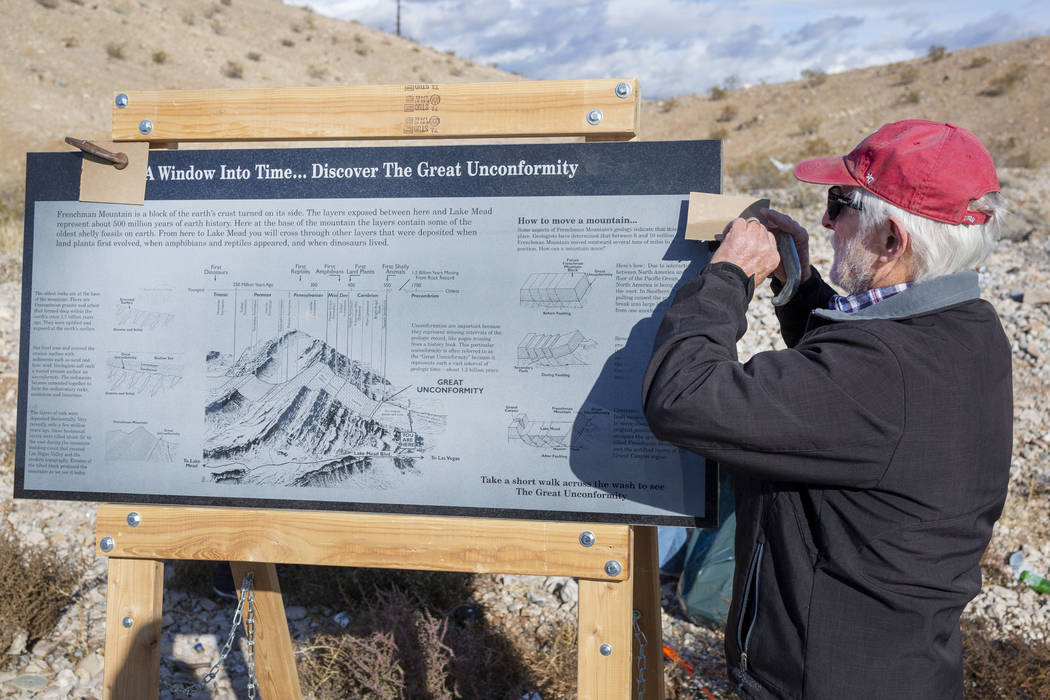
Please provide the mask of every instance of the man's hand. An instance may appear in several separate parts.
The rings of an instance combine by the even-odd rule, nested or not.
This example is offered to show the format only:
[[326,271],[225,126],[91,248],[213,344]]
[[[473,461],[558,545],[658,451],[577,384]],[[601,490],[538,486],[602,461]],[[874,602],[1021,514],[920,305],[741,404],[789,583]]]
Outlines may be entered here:
[[721,240],[721,244],[715,252],[710,263],[727,262],[740,267],[746,275],[754,277],[756,286],[774,271],[781,262],[773,234],[756,218],[743,219],[738,217],[730,223]]
[[[787,215],[772,209],[761,209],[760,213],[765,218],[770,230],[774,232],[782,231],[790,234],[794,240],[798,254],[801,270],[800,282],[804,282],[810,277],[811,269],[808,248],[808,234],[807,230]],[[785,282],[786,278],[784,267],[781,263],[772,274],[781,282]]]

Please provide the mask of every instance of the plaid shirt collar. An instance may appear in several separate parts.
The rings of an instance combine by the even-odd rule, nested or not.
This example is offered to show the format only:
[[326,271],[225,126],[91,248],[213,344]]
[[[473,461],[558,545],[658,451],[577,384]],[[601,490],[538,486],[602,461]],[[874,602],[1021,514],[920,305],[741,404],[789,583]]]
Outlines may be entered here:
[[851,313],[871,306],[909,288],[914,283],[908,282],[900,284],[868,290],[850,296],[833,295],[829,302],[829,308],[847,313]]

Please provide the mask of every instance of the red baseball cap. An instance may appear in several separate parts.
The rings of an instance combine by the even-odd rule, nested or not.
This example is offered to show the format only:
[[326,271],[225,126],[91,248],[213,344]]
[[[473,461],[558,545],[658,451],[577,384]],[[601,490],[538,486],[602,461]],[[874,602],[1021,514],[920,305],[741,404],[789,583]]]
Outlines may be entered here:
[[907,211],[938,221],[953,224],[981,224],[988,220],[988,214],[969,209],[970,202],[990,192],[999,192],[1000,186],[992,157],[977,137],[969,131],[951,124],[916,120],[906,120],[884,125],[862,141],[847,156],[819,158],[799,162],[794,169],[795,177],[805,182],[833,185],[858,186]]

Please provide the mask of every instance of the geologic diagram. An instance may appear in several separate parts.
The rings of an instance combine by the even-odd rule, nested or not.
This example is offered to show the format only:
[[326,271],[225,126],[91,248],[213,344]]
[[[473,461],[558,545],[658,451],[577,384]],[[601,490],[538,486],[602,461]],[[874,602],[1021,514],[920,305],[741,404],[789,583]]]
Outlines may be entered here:
[[419,476],[420,459],[447,424],[439,399],[416,394],[411,383],[396,383],[388,374],[388,305],[392,294],[424,299],[459,291],[445,284],[456,280],[458,271],[410,270],[406,264],[338,268],[328,264],[312,273],[304,265],[294,265],[291,273],[307,284],[293,290],[279,290],[272,284],[240,284],[231,289],[209,289],[209,325],[215,329],[205,358],[208,395],[203,407],[205,419],[204,466],[215,483],[302,487],[343,487],[363,481],[379,489],[387,476]]

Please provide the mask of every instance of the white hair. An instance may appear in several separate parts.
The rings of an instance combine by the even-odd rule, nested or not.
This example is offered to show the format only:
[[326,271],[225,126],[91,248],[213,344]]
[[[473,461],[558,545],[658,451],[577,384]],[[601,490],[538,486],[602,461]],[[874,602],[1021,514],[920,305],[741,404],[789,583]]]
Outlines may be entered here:
[[1007,214],[1006,200],[997,192],[990,192],[971,202],[969,209],[989,214],[986,223],[972,225],[944,223],[909,212],[859,187],[851,191],[855,202],[860,204],[860,231],[873,231],[886,224],[891,217],[900,222],[909,234],[915,261],[914,281],[918,282],[978,267],[995,248],[1001,234],[1003,220]]

